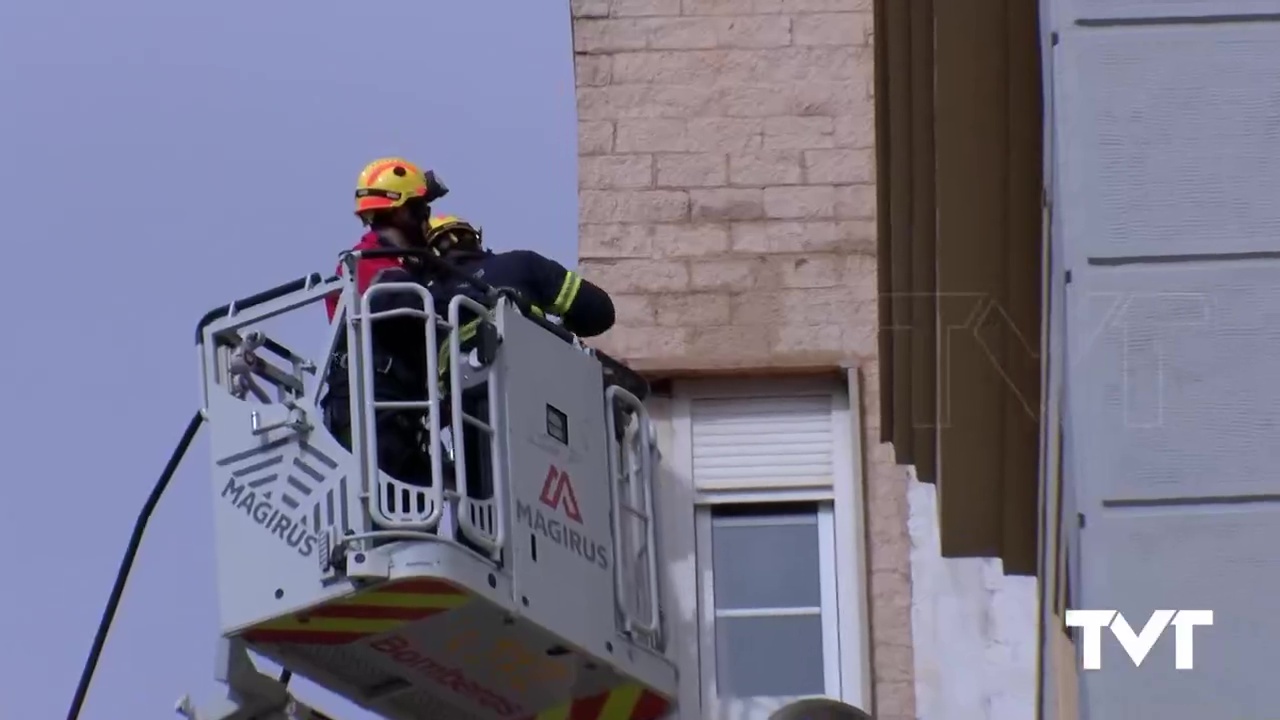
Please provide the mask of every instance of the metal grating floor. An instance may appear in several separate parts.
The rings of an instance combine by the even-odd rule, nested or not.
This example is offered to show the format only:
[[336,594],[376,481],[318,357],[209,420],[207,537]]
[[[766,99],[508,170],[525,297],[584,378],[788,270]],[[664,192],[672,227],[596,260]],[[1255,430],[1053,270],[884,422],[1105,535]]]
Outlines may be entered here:
[[340,677],[352,685],[362,688],[371,688],[397,677],[362,659],[358,653],[352,652],[343,646],[309,645],[277,646],[283,656],[297,658]]
[[388,701],[388,705],[411,717],[432,718],[438,718],[442,720],[485,720],[485,718],[445,702],[435,696],[419,690],[413,690],[398,696],[392,700]]

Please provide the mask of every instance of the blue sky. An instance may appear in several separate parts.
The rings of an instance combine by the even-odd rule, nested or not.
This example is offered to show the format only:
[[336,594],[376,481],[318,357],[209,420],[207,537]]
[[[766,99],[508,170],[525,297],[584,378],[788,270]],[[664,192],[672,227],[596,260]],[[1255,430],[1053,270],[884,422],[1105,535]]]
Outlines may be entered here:
[[[197,402],[193,323],[208,308],[315,270],[330,271],[340,250],[360,234],[351,212],[351,184],[362,163],[382,154],[404,154],[438,170],[453,192],[438,208],[472,217],[495,247],[532,247],[571,265],[576,255],[575,128],[568,3],[333,3],[245,0],[197,3],[162,0],[44,0],[0,4],[0,200],[9,270],[0,286],[9,337],[0,356],[5,488],[0,510],[8,551],[0,589],[0,718],[43,720],[63,717],[136,513]],[[184,692],[213,697],[212,656],[217,630],[208,447],[198,441],[153,520],[84,713],[84,720],[172,719],[173,701]],[[345,720],[369,718],[303,684],[299,690]],[[322,309],[289,330],[318,345]]]

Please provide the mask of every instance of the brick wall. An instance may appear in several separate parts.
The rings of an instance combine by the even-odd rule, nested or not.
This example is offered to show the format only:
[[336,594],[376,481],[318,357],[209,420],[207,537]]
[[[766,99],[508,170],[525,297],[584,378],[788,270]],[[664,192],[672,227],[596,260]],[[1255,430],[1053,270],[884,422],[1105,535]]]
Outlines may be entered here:
[[751,370],[860,364],[864,372],[864,416],[869,450],[867,491],[875,690],[878,720],[913,720],[909,547],[905,478],[879,443],[876,350],[876,313],[872,15],[871,0],[572,0],[579,126],[580,250],[582,272],[614,293],[620,324],[599,345],[641,369],[677,371]]

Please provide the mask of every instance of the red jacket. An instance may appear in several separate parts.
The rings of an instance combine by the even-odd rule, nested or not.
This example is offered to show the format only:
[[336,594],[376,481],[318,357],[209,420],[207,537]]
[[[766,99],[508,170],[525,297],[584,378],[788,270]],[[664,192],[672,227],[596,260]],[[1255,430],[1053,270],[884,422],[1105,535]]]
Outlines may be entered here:
[[[361,258],[356,265],[358,292],[363,293],[370,285],[378,273],[384,269],[400,267],[400,259],[388,257],[384,258]],[[351,250],[358,251],[387,247],[376,232],[369,232],[362,237]],[[327,312],[330,322],[334,319],[339,299],[340,293],[336,293],[325,298]],[[344,265],[340,262],[336,273],[343,275]]]

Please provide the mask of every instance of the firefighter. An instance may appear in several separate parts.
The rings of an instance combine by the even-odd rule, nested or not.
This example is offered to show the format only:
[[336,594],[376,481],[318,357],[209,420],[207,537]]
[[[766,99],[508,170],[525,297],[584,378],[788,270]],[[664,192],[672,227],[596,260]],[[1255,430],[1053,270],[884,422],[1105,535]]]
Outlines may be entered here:
[[[615,310],[611,299],[605,291],[557,262],[530,250],[517,250],[495,253],[484,248],[480,229],[456,216],[431,217],[425,245],[465,275],[474,277],[493,287],[513,290],[531,304],[537,313],[557,316],[567,330],[581,337],[593,337],[608,331],[615,322]],[[447,276],[438,272],[425,276],[426,285],[443,306],[436,310],[443,315],[447,310],[448,301],[456,294],[467,294],[483,300],[481,291],[458,276]]]
[[[426,239],[427,246],[458,271],[448,273],[427,271],[420,277],[436,301],[437,314],[447,318],[448,306],[454,296],[461,294],[485,301],[485,292],[466,278],[475,278],[490,287],[512,290],[529,304],[535,314],[557,316],[564,328],[581,337],[598,336],[611,328],[615,320],[615,310],[611,299],[605,291],[557,262],[530,250],[517,250],[493,253],[483,246],[481,229],[457,217],[446,216],[431,218]],[[486,444],[480,433],[451,417],[450,424],[453,448],[461,444],[466,460],[468,494],[476,498],[492,497],[492,474]],[[462,404],[464,413],[488,423],[488,399],[483,388],[463,393]],[[463,313],[459,333],[465,351],[475,337],[478,321],[472,313]],[[442,377],[447,369],[447,347],[442,341],[439,361]],[[462,443],[456,436],[461,429]]]
[[[414,164],[400,158],[382,158],[369,163],[360,173],[355,192],[355,214],[369,230],[352,249],[357,250],[391,247],[409,248],[426,247],[426,234],[430,229],[430,204],[447,195],[448,189],[431,171],[423,172]],[[362,293],[381,272],[402,268],[401,260],[393,258],[360,259],[357,265],[357,284]],[[332,321],[338,301],[336,295],[326,298],[327,311]],[[395,273],[402,281],[406,276]],[[337,271],[344,272],[341,263]]]
[[[355,214],[369,230],[352,249],[357,251],[384,247],[425,248],[432,202],[449,192],[432,171],[423,172],[418,166],[402,158],[382,158],[369,163],[358,175],[355,193]],[[410,317],[378,319],[371,326],[373,354],[368,360],[374,365],[374,398],[387,401],[426,401],[426,367],[424,333],[421,319]],[[424,412],[413,410],[390,410],[377,413],[377,455],[380,468],[400,481],[425,485],[430,479],[430,463],[424,453]],[[326,426],[345,447],[351,448],[350,394],[345,335],[340,335],[330,366],[325,397],[321,401]],[[362,293],[373,283],[417,281],[413,266],[395,258],[361,258],[356,265],[357,288]],[[400,307],[421,307],[421,299],[409,292],[377,295],[372,303],[374,312]],[[326,298],[329,319],[333,321],[339,297]]]

